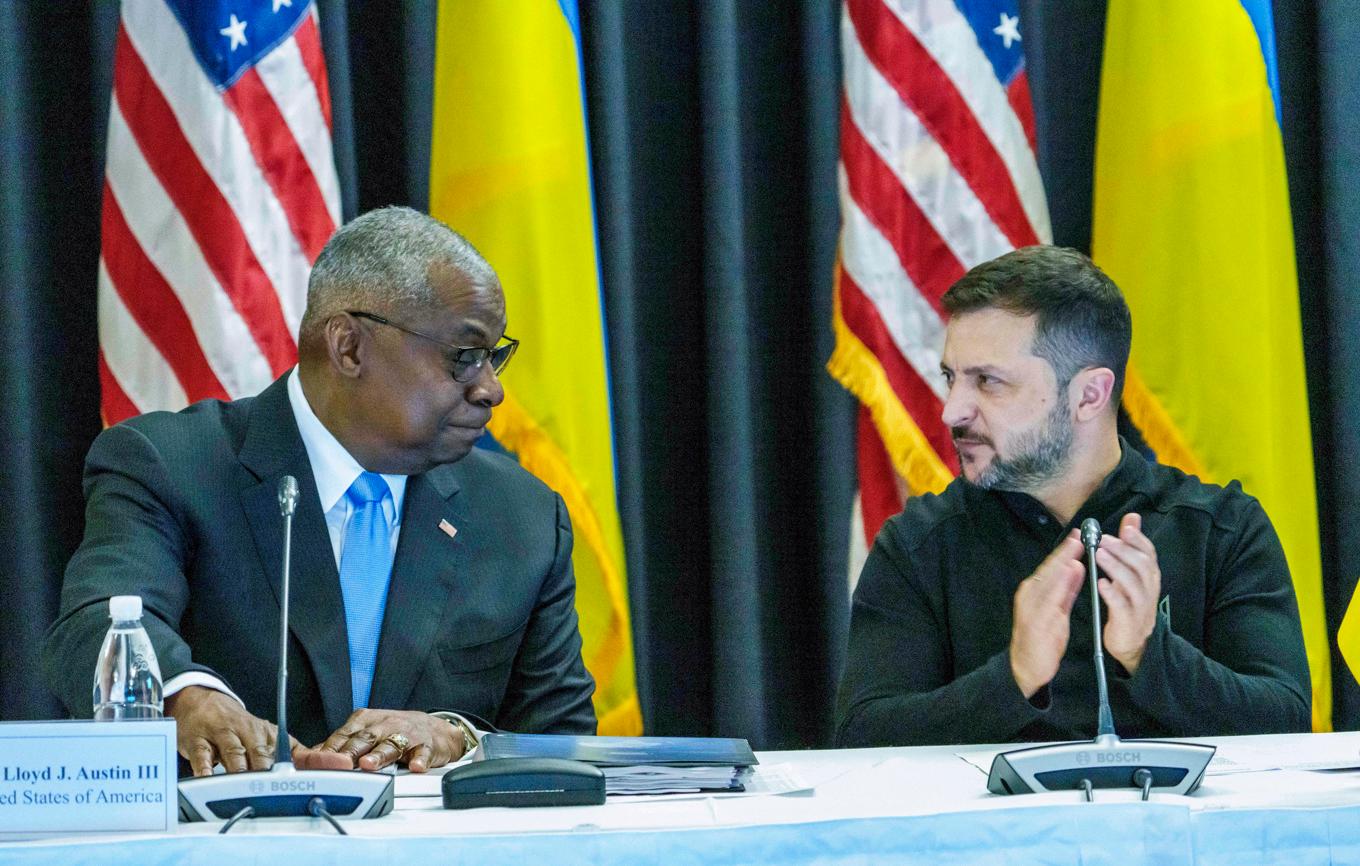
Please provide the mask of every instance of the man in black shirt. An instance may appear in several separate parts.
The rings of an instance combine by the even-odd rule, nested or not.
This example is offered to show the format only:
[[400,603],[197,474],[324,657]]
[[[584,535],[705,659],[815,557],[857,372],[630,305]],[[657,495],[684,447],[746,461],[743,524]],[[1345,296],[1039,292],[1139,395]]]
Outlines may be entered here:
[[902,745],[1079,739],[1095,735],[1096,707],[1090,601],[1077,525],[1090,516],[1105,530],[1097,556],[1105,621],[1102,634],[1116,728],[1127,738],[1307,731],[1310,719],[1310,682],[1297,607],[1283,550],[1264,510],[1236,481],[1223,488],[1147,460],[1117,434],[1116,415],[1131,339],[1131,317],[1119,289],[1088,258],[1068,249],[1029,246],[972,269],[943,296],[950,317],[941,368],[949,389],[943,412],[958,451],[962,475],[941,494],[915,497],[879,532],[854,595],[847,667],[837,703],[837,740],[841,746]]

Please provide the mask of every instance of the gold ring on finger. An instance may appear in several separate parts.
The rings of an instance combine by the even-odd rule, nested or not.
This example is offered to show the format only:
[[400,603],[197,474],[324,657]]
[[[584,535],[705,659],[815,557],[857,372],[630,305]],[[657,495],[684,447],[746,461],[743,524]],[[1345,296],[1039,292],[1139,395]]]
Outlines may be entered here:
[[388,742],[398,749],[399,753],[404,755],[410,748],[410,740],[404,735],[400,733],[393,733],[383,739]]

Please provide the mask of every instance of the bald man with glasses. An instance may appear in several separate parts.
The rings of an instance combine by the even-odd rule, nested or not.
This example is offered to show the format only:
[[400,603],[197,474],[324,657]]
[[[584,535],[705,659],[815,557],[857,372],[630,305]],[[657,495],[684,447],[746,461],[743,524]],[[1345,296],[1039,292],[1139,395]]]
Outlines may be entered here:
[[594,733],[593,681],[583,665],[574,600],[571,526],[562,499],[507,457],[474,447],[505,394],[498,377],[519,346],[507,330],[505,300],[494,271],[467,241],[438,221],[404,207],[368,212],[337,231],[315,262],[299,337],[299,364],[254,398],[197,403],[178,413],[149,413],[110,428],[97,437],[85,464],[86,533],[65,574],[59,618],[48,633],[44,658],[49,683],[75,717],[91,715],[91,673],[107,623],[107,599],[136,593],[166,681],[166,711],[178,721],[179,750],[196,774],[266,768],[272,763],[282,534],[276,490],[283,475],[296,476],[300,491],[293,532],[288,711],[296,764],[374,770],[396,762],[420,772],[457,759],[475,743],[475,720],[516,731]]

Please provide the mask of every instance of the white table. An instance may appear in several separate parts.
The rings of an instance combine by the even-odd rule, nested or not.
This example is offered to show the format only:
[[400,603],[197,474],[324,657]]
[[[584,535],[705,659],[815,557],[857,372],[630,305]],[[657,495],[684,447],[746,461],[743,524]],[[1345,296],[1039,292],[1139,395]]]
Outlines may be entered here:
[[[397,810],[381,820],[345,822],[351,836],[341,837],[318,819],[273,819],[242,822],[227,836],[215,835],[220,824],[180,825],[172,835],[117,837],[117,860],[141,863],[213,862],[360,863],[452,862],[585,863],[851,862],[996,863],[1011,866],[1023,862],[1124,863],[1360,863],[1360,773],[1273,770],[1209,776],[1193,797],[1157,795],[1144,804],[1135,791],[1098,791],[1091,805],[1076,791],[1009,797],[988,795],[983,772],[960,757],[959,752],[986,753],[995,747],[929,747],[923,748],[760,753],[762,766],[789,764],[815,788],[809,792],[772,797],[669,797],[617,800],[593,807],[444,811],[435,797],[409,796],[420,781],[399,777]],[[1215,739],[1221,754],[1244,764],[1296,763],[1353,756],[1360,766],[1360,733]],[[0,844],[0,863],[69,864],[110,860],[109,837]]]

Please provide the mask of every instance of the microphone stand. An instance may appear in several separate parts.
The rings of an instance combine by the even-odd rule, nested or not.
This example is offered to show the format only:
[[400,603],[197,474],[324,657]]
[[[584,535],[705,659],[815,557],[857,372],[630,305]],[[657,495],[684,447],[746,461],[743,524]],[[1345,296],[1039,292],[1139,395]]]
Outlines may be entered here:
[[334,817],[379,818],[393,811],[394,775],[353,770],[298,770],[292,762],[286,714],[287,651],[292,520],[298,497],[297,481],[293,476],[283,476],[277,492],[284,525],[280,637],[278,677],[276,759],[270,770],[182,779],[178,784],[180,821],[193,822],[217,819],[228,820],[221,832],[225,832],[239,820],[248,817],[321,817],[329,821],[342,834],[346,833]]
[[1103,644],[1101,631],[1100,602],[1098,591],[1098,572],[1096,562],[1096,551],[1099,545],[1101,530],[1096,520],[1088,518],[1082,522],[1081,535],[1086,555],[1088,581],[1091,595],[1092,613],[1093,654],[1098,692],[1098,714],[1097,741],[1102,737],[1116,737],[1108,696],[1107,677],[1104,664]]
[[988,777],[988,790],[995,794],[1016,794],[1060,790],[1082,789],[1090,802],[1094,788],[1139,788],[1145,801],[1153,790],[1176,794],[1189,794],[1199,786],[1216,746],[1158,740],[1121,740],[1115,732],[1108,696],[1101,631],[1101,613],[1095,555],[1102,535],[1099,522],[1087,517],[1081,526],[1092,605],[1093,656],[1098,692],[1097,736],[1092,740],[1018,749],[996,755]]

